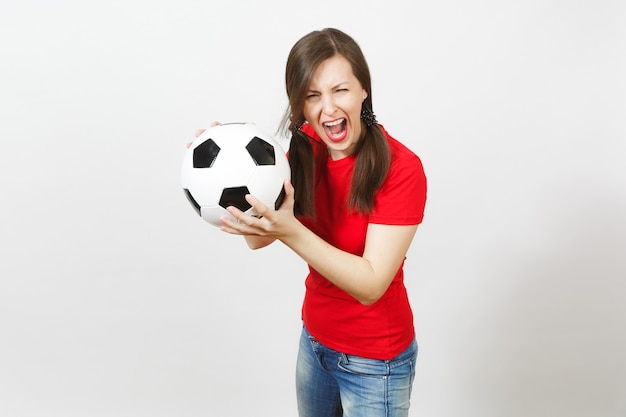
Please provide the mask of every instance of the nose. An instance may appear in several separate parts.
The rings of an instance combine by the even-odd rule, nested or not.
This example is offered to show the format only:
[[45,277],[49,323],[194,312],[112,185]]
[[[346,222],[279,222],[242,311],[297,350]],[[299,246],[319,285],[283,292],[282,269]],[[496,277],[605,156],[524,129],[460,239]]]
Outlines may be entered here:
[[332,94],[327,94],[322,97],[322,109],[323,113],[330,116],[333,115],[337,108],[336,104],[333,98]]

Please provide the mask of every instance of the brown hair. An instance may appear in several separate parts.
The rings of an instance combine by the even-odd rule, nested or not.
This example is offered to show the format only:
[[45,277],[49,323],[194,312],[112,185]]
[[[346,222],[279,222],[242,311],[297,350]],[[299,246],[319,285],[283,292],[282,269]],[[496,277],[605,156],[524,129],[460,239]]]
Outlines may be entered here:
[[[350,62],[353,73],[367,93],[362,109],[372,112],[372,102],[371,79],[368,65],[358,44],[348,35],[337,29],[329,28],[319,31],[314,31],[301,38],[292,48],[287,60],[285,76],[286,88],[289,104],[282,123],[283,131],[289,131],[292,135],[289,148],[289,160],[291,168],[291,179],[295,189],[295,214],[314,216],[314,197],[316,173],[324,166],[326,152],[314,152],[310,141],[300,128],[305,121],[303,112],[307,91],[313,75],[322,62],[336,55],[341,55]],[[390,163],[390,152],[385,135],[381,128],[375,123],[369,126],[362,122],[364,136],[359,142],[357,157],[352,179],[348,204],[360,213],[370,213],[374,205],[374,194],[386,177]],[[320,155],[316,161],[314,155]]]

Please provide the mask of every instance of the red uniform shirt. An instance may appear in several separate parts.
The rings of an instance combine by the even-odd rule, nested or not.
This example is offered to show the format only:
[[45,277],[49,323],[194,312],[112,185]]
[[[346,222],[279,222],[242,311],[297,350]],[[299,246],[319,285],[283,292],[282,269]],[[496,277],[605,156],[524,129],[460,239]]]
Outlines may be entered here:
[[[422,221],[426,198],[426,179],[420,159],[410,150],[385,132],[391,151],[391,165],[386,179],[375,195],[375,207],[369,215],[358,214],[353,210],[348,210],[347,200],[356,156],[352,155],[339,160],[327,159],[324,175],[318,181],[315,197],[316,219],[300,218],[303,223],[328,243],[342,250],[359,256],[363,254],[368,223],[395,225],[415,225]],[[406,349],[414,338],[413,316],[404,283],[402,264],[385,293],[375,304],[365,306],[326,279],[310,266],[310,272],[306,280],[306,291],[302,311],[304,323],[310,333],[324,345],[343,353],[384,360],[391,359]],[[307,134],[320,141],[310,126],[306,125],[302,128]]]

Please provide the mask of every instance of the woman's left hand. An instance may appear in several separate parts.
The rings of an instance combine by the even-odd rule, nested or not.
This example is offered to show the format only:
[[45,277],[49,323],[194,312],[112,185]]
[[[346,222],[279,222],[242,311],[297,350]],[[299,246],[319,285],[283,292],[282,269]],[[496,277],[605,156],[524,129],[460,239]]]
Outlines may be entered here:
[[253,207],[257,214],[253,216],[245,213],[235,207],[231,206],[227,208],[228,212],[237,220],[225,216],[221,218],[222,224],[221,230],[230,234],[250,236],[249,235],[282,240],[294,232],[301,223],[297,220],[294,214],[294,189],[290,180],[285,180],[284,184],[285,190],[285,199],[277,211],[269,207],[252,195],[247,195],[246,200]]

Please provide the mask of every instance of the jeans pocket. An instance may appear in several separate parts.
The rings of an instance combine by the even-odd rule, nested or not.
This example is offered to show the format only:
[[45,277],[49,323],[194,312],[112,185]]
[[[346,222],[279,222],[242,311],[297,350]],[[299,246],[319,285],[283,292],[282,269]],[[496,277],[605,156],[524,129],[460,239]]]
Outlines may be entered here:
[[338,362],[337,367],[343,371],[355,375],[373,378],[383,378],[389,375],[389,366],[387,361],[365,358],[349,355],[341,355]]

